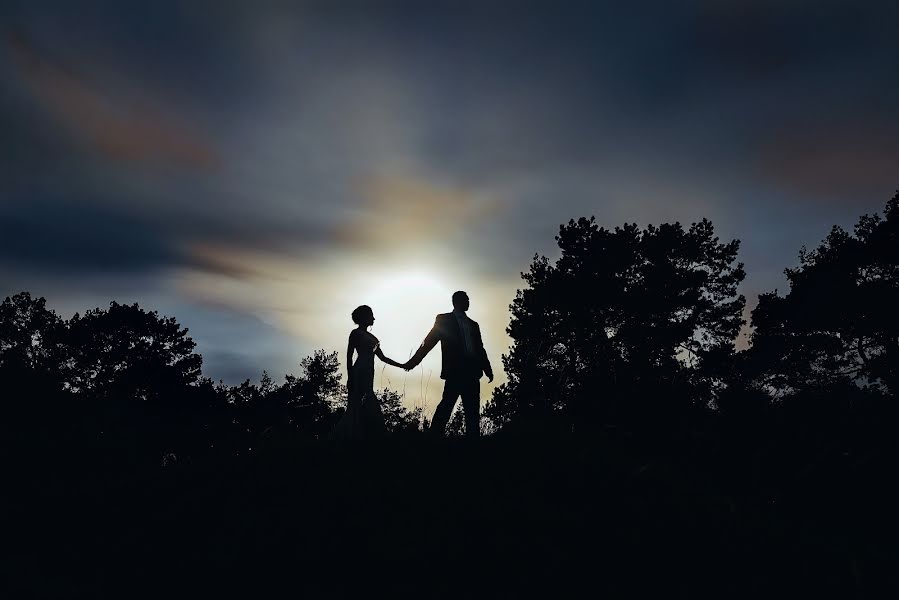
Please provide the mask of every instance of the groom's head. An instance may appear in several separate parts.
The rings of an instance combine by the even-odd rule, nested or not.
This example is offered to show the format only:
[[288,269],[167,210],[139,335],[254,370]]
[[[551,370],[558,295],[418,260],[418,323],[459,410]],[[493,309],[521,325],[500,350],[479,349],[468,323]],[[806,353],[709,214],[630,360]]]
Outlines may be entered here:
[[466,311],[469,309],[470,304],[468,295],[463,291],[456,291],[452,296],[452,302],[455,310]]

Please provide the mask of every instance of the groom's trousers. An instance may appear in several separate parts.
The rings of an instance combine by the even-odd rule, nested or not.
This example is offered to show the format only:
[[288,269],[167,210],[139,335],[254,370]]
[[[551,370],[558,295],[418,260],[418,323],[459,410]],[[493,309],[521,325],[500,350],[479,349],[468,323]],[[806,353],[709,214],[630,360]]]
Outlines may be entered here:
[[461,395],[465,421],[465,437],[479,437],[480,431],[479,378],[469,378],[449,378],[445,380],[444,388],[441,400],[437,407],[432,420],[430,431],[433,435],[440,436],[444,435],[446,426],[449,420],[457,400]]

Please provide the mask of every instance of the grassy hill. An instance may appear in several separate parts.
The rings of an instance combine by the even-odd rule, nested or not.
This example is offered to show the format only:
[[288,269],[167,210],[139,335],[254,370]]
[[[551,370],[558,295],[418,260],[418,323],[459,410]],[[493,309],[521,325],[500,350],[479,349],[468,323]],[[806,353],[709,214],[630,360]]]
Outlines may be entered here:
[[735,451],[731,441],[695,437],[674,439],[605,429],[587,439],[495,437],[472,443],[463,441],[389,440],[379,444],[339,445],[321,442],[271,447],[237,458],[213,457],[164,465],[88,450],[19,456],[12,461],[7,546],[13,550],[6,578],[14,597],[245,595],[367,594],[398,593],[426,597],[517,596],[534,593],[573,596],[654,591],[684,595],[702,591],[725,595],[838,593],[843,596],[874,592],[894,582],[897,563],[893,463],[888,454],[823,456],[812,459],[797,450],[789,455],[761,449]]

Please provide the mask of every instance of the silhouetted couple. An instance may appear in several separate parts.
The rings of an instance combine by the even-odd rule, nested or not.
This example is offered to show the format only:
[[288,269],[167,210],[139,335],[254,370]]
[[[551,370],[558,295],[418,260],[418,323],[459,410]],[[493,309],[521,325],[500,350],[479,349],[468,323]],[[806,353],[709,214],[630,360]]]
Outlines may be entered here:
[[348,381],[348,399],[346,412],[335,429],[335,436],[341,438],[376,438],[384,435],[385,428],[379,400],[374,391],[374,360],[376,356],[387,364],[409,370],[417,366],[440,341],[442,357],[441,379],[445,381],[443,394],[432,419],[430,433],[436,436],[442,436],[457,401],[461,395],[465,419],[466,437],[479,437],[479,379],[486,373],[489,382],[493,382],[493,372],[483,344],[478,324],[465,315],[470,305],[466,292],[458,291],[452,295],[453,312],[437,315],[434,325],[414,355],[405,363],[399,363],[385,356],[380,348],[378,339],[367,330],[375,321],[372,309],[366,305],[360,306],[353,311],[352,318],[357,327],[350,333],[347,351]]

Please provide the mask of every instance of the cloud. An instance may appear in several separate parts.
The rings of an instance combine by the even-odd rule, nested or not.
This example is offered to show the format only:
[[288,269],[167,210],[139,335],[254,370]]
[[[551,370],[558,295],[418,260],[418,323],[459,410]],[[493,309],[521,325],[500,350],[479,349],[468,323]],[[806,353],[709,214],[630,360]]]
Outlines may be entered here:
[[[769,140],[760,151],[759,162],[762,172],[776,182],[805,196],[818,199],[834,198],[856,200],[865,197],[887,198],[899,181],[896,170],[899,163],[899,126],[897,121],[888,118],[872,119],[870,114],[857,116],[848,123],[822,123],[820,128],[790,131]],[[884,123],[895,123],[892,127],[884,127]]]
[[350,247],[386,249],[415,248],[421,250],[423,245],[455,237],[472,222],[495,215],[502,206],[499,200],[486,194],[457,187],[429,182],[424,179],[405,176],[377,176],[365,179],[358,185],[359,193],[366,201],[337,233],[336,241]]
[[138,275],[181,260],[179,254],[150,223],[123,211],[113,211],[76,198],[75,199],[9,198],[0,207],[0,225],[5,233],[0,238],[0,261],[65,277],[79,277],[88,272],[117,272],[128,276]]
[[334,239],[334,233],[323,227],[297,219],[278,219],[278,215],[257,216],[255,220],[239,221],[233,214],[228,218],[207,207],[205,212],[187,214],[163,210],[153,215],[133,210],[126,201],[84,191],[83,195],[7,195],[0,205],[0,264],[69,279],[76,279],[96,275],[117,275],[121,277],[136,277],[182,269],[235,279],[279,279],[277,267],[263,268],[279,256],[284,261],[328,247]]
[[26,39],[20,35],[8,35],[4,41],[19,69],[19,82],[31,95],[34,102],[43,107],[65,131],[107,157],[115,159],[141,161],[160,161],[192,168],[207,169],[217,166],[219,162],[218,154],[209,142],[170,115],[165,115],[145,102],[123,97],[114,90],[108,89],[91,82],[45,57]]

